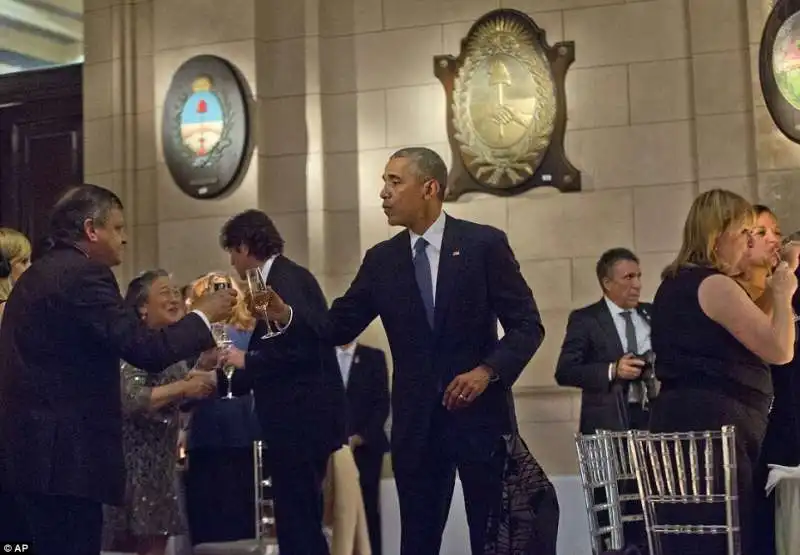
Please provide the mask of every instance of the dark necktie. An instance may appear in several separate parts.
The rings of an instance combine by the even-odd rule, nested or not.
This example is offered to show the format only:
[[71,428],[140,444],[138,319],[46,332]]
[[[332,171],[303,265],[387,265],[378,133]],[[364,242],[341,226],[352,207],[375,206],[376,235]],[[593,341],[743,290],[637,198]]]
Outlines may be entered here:
[[[639,347],[638,347],[632,315],[632,311],[625,311],[620,314],[625,321],[625,333],[627,345],[627,352],[637,356]],[[629,403],[639,403],[643,401],[644,397],[644,384],[640,381],[630,383],[628,394],[628,399]]]
[[421,237],[415,242],[414,249],[415,254],[413,262],[416,280],[419,288],[429,326],[433,329],[434,325],[434,304],[432,280],[430,263],[426,253],[427,241]]

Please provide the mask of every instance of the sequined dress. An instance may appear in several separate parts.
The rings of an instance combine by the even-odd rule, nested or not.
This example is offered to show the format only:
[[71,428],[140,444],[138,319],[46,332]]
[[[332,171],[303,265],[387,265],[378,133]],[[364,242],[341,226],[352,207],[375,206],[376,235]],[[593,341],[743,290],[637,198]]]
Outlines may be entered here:
[[123,438],[127,475],[126,497],[124,507],[104,507],[104,545],[111,545],[129,540],[131,536],[170,536],[183,534],[186,530],[186,521],[179,495],[176,476],[177,440],[179,429],[178,407],[172,404],[154,412],[148,409],[152,389],[184,378],[189,369],[185,362],[178,362],[159,374],[149,374],[123,362],[121,369],[123,414]]

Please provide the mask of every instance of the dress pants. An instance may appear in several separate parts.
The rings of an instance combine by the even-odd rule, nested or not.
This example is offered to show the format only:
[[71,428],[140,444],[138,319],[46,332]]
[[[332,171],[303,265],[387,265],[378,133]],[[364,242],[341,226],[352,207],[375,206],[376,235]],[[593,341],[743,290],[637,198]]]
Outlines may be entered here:
[[15,498],[26,520],[33,539],[33,552],[37,555],[99,555],[101,550],[102,528],[102,503],[82,498],[39,494],[18,494]]
[[277,538],[281,555],[329,555],[329,548],[323,532],[323,500],[322,483],[327,469],[328,455],[317,460],[285,457],[279,448],[266,451],[272,480],[272,491],[275,513]]
[[359,480],[361,488],[367,523],[372,555],[381,555],[382,549],[382,543],[380,509],[380,502],[379,497],[381,472],[383,464],[383,452],[370,450],[368,446],[355,449],[354,454],[355,461],[359,472]]
[[461,481],[466,509],[472,555],[483,555],[488,517],[491,510],[500,505],[502,498],[502,479],[505,450],[499,436],[495,451],[470,460],[457,456],[447,447],[446,434],[447,412],[443,407],[436,407],[428,438],[416,466],[409,468],[396,465],[394,470],[401,515],[401,555],[439,555],[442,536],[448,516],[455,483],[456,469]]

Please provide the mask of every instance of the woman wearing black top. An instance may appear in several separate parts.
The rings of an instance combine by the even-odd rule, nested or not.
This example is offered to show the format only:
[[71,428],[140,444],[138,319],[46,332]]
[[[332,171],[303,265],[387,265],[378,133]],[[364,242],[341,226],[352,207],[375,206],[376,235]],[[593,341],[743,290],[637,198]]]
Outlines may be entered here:
[[[745,250],[752,244],[751,229],[756,221],[752,206],[741,197],[728,191],[714,190],[702,194],[694,201],[685,224],[681,249],[676,259],[665,271],[653,304],[652,345],[657,357],[657,372],[662,385],[659,401],[651,411],[651,430],[655,432],[682,432],[720,429],[724,425],[735,425],[742,554],[752,554],[754,508],[753,472],[759,456],[772,396],[772,385],[768,364],[784,364],[792,360],[795,332],[791,302],[797,283],[793,270],[798,265],[795,259],[792,269],[784,261],[775,271],[765,294],[772,297],[771,315],[765,314],[732,277],[738,274]],[[665,553],[716,555],[726,553],[724,538],[720,536],[668,536],[661,539]],[[683,524],[723,523],[722,506],[678,506],[659,511],[659,519],[666,523]],[[722,478],[721,461],[715,461],[716,477]]]

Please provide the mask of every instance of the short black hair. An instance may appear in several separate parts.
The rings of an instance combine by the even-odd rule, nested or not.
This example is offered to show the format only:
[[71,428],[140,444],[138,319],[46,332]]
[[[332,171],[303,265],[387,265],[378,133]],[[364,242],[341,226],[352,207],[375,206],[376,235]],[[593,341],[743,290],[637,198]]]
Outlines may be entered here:
[[230,250],[243,246],[248,248],[250,255],[260,260],[266,260],[272,256],[283,253],[284,241],[272,220],[263,211],[251,209],[233,216],[223,225],[220,235],[220,244],[223,249]]
[[150,292],[153,283],[160,278],[165,277],[169,277],[170,274],[165,270],[161,269],[154,269],[143,272],[129,283],[124,300],[125,305],[134,310],[137,316],[140,315],[140,311],[146,302]]
[[603,253],[597,262],[596,267],[596,273],[598,281],[603,289],[603,279],[610,277],[611,270],[616,263],[623,260],[631,261],[639,264],[639,259],[632,251],[626,248],[618,247],[607,250]]
[[73,188],[64,193],[56,203],[51,213],[49,238],[53,241],[77,242],[85,238],[84,222],[88,219],[92,219],[97,225],[102,226],[107,222],[109,214],[112,209],[123,210],[123,204],[117,195],[111,191],[100,186],[89,184],[84,184]]
[[413,164],[418,179],[423,182],[429,179],[433,179],[437,181],[439,185],[438,196],[440,200],[444,200],[447,184],[448,174],[448,170],[446,165],[442,158],[434,150],[424,147],[407,147],[397,151],[390,156],[390,159],[403,158],[410,160]]

